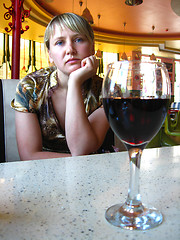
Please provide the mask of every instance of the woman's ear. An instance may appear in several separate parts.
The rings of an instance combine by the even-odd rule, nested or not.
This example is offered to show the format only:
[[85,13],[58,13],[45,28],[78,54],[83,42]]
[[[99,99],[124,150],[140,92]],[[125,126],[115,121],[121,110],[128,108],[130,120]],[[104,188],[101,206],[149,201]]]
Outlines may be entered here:
[[52,63],[54,62],[51,56],[51,54],[50,50],[48,50],[49,62]]
[[94,43],[93,42],[92,49],[92,55],[96,54],[95,53]]

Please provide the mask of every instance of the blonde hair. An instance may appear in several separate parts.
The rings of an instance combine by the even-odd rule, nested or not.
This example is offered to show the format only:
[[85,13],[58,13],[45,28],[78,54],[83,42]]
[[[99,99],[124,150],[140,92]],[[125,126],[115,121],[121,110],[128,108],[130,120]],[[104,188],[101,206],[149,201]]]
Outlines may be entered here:
[[45,46],[49,51],[49,44],[50,38],[53,34],[55,25],[58,25],[62,30],[65,27],[69,28],[72,31],[85,35],[89,41],[93,44],[94,44],[94,34],[92,29],[89,23],[82,17],[73,13],[66,13],[55,16],[51,21],[50,21],[46,29],[44,39]]

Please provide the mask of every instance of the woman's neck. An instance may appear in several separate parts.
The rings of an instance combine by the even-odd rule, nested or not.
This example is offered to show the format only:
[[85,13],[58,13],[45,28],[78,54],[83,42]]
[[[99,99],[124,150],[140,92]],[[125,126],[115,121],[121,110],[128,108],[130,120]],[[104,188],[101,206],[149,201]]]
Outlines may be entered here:
[[68,82],[69,76],[66,75],[59,71],[57,71],[57,78],[58,84],[61,89],[67,89],[68,87]]

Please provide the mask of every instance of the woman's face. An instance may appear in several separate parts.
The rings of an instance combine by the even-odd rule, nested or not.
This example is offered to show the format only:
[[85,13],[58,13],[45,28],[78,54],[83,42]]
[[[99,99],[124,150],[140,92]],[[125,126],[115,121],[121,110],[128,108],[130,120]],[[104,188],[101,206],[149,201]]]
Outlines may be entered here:
[[87,36],[72,31],[66,27],[62,30],[59,26],[55,25],[54,32],[54,33],[50,38],[49,52],[49,56],[50,62],[55,64],[58,70],[59,71],[66,75],[67,75],[81,67],[81,60],[89,56],[94,54],[94,45],[85,37]]

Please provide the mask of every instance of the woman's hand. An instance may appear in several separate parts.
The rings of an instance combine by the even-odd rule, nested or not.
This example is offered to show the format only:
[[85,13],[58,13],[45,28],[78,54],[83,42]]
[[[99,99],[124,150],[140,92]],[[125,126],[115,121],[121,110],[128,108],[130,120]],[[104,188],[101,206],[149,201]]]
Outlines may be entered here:
[[73,81],[75,83],[81,86],[83,82],[96,74],[98,66],[98,61],[94,55],[93,55],[86,58],[81,61],[81,68],[78,69],[72,72],[69,77],[69,82]]

